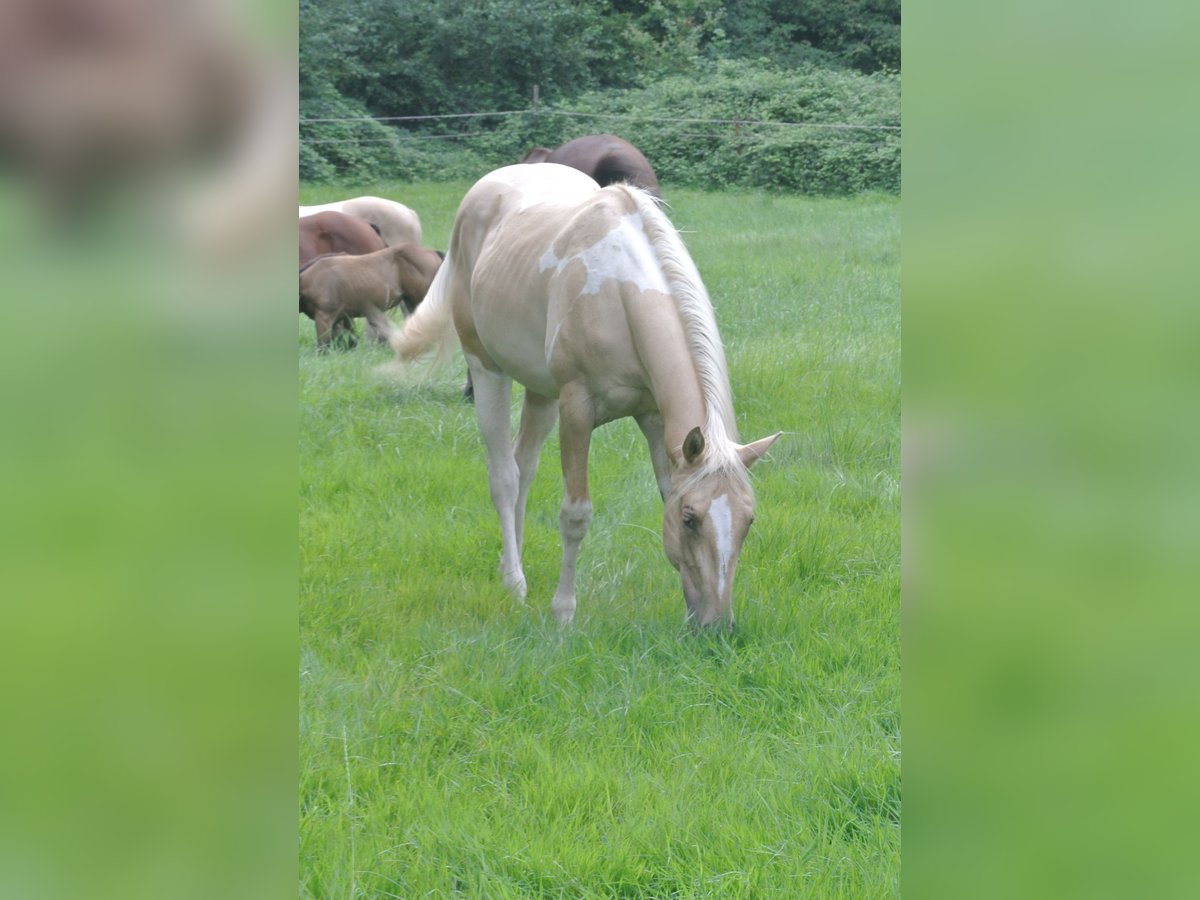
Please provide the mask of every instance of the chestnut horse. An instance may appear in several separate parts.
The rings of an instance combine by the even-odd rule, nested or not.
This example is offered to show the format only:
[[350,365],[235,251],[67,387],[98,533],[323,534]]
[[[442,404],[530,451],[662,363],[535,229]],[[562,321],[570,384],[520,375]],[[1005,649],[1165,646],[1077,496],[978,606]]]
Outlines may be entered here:
[[352,317],[365,317],[368,322],[368,335],[385,342],[395,329],[385,312],[399,304],[409,314],[423,300],[442,261],[442,255],[437,251],[406,242],[364,255],[329,254],[317,257],[301,268],[299,279],[299,311],[314,320],[319,350],[325,350],[330,342],[344,336],[353,343]]
[[661,197],[659,182],[648,160],[635,146],[621,138],[610,134],[581,136],[552,150],[544,147],[533,147],[520,162],[525,163],[551,162],[569,166],[590,175],[601,186],[623,182],[627,182],[643,189],[656,197]]
[[[633,416],[645,436],[664,507],[663,538],[667,558],[680,573],[689,623],[733,627],[732,586],[740,552],[753,517],[755,499],[746,470],[778,439],[778,434],[744,445],[738,442],[724,352],[707,292],[678,234],[648,192],[623,184],[600,188],[593,179],[569,167],[549,163],[536,167],[516,165],[494,171],[472,186],[457,210],[448,253],[423,304],[390,341],[402,362],[436,347],[445,355],[458,335],[474,380],[476,413],[487,450],[490,492],[502,526],[502,580],[521,599],[527,594],[521,551],[526,502],[544,440],[559,419],[564,496],[559,519],[563,547],[562,568],[551,607],[561,624],[572,620],[576,606],[575,571],[578,552],[592,517],[587,468],[591,433],[599,424]],[[510,405],[513,380],[525,387],[520,427],[515,443],[511,436]]]
[[335,253],[363,254],[383,249],[386,244],[375,227],[356,217],[333,211],[325,211],[299,219],[299,260],[300,266],[319,255]]

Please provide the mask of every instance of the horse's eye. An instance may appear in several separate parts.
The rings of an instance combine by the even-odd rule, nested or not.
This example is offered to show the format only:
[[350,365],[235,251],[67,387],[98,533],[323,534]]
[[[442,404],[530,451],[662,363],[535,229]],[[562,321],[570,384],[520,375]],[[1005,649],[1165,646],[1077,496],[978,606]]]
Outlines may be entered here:
[[692,531],[696,531],[699,526],[699,518],[691,508],[685,508],[682,515],[682,522],[685,527]]

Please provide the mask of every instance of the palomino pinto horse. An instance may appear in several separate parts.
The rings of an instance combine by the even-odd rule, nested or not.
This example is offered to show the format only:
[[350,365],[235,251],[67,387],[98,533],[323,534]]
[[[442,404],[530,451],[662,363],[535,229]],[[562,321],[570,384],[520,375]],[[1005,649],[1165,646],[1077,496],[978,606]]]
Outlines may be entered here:
[[621,138],[610,134],[580,136],[552,150],[544,147],[534,147],[522,158],[521,163],[556,163],[569,166],[588,174],[601,186],[617,183],[627,182],[647,191],[656,197],[661,197],[659,182],[649,162],[637,147]]
[[[525,505],[543,443],[558,417],[565,491],[559,519],[564,558],[552,608],[561,623],[572,619],[576,606],[575,571],[578,551],[592,516],[586,471],[591,433],[599,424],[632,415],[645,435],[664,506],[663,537],[667,558],[680,571],[689,622],[733,626],[732,587],[740,550],[753,518],[754,496],[746,471],[780,435],[738,444],[724,352],[707,292],[679,236],[650,195],[624,184],[601,188],[592,179],[569,167],[550,165],[504,167],[482,178],[466,195],[457,212],[448,254],[423,303],[390,343],[404,361],[436,346],[448,351],[456,330],[474,379],[476,411],[487,450],[491,496],[500,518],[503,547],[500,568],[504,583],[521,599],[527,593],[521,551]],[[513,380],[526,387],[516,443],[511,440],[510,401]]]

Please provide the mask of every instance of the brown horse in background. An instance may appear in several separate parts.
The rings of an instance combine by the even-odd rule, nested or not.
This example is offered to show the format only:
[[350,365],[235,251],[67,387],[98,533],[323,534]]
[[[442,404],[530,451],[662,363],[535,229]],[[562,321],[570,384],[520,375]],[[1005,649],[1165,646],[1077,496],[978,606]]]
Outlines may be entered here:
[[549,162],[565,165],[588,174],[602,187],[610,184],[626,182],[642,189],[661,200],[661,191],[655,172],[647,159],[635,146],[621,138],[610,134],[599,134],[580,137],[563,144],[553,150],[543,147],[532,148],[520,162],[525,163]]
[[367,254],[349,255],[340,253],[318,256],[301,268],[299,279],[299,311],[314,320],[319,350],[325,350],[331,341],[343,338],[351,347],[355,343],[352,318],[363,317],[367,319],[367,336],[385,342],[395,329],[385,312],[400,304],[406,313],[411,313],[424,298],[442,262],[442,253],[410,242],[405,242]]
[[299,218],[299,264],[302,265],[318,256],[335,253],[345,253],[359,255],[384,249],[386,245],[377,228],[363,220],[350,215],[331,211],[326,211]]

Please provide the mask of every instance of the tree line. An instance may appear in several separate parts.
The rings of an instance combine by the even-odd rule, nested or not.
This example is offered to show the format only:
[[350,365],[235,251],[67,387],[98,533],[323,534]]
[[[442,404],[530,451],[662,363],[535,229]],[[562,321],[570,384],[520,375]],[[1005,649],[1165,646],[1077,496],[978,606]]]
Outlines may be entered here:
[[[861,130],[841,133],[839,156],[856,143],[871,172],[837,174],[826,164],[824,178],[775,177],[766,160],[788,154],[778,132],[766,137],[770,153],[749,129],[728,150],[739,157],[751,146],[758,162],[725,166],[717,180],[830,193],[864,189],[898,190],[900,41],[900,0],[425,0],[300,0],[301,177],[307,180],[379,180],[387,169],[434,170],[447,177],[458,177],[457,168],[479,168],[472,156],[494,165],[512,161],[509,144],[550,143],[587,131],[615,130],[632,139],[626,127],[583,127],[583,119],[555,121],[552,117],[481,121],[420,120],[398,127],[366,123],[304,121],[529,109],[535,84],[548,104],[561,109],[622,111],[632,119],[700,118],[719,107],[738,106],[735,116],[805,122],[833,116]],[[829,135],[794,134],[812,153],[817,137],[833,148]],[[773,90],[792,100],[771,105],[761,92]],[[712,176],[688,172],[683,180],[712,185]],[[478,140],[501,125],[509,128],[501,140]],[[457,133],[473,134],[471,139],[430,141]],[[442,166],[425,166],[426,157],[441,158]],[[664,144],[685,136],[658,134]]]

